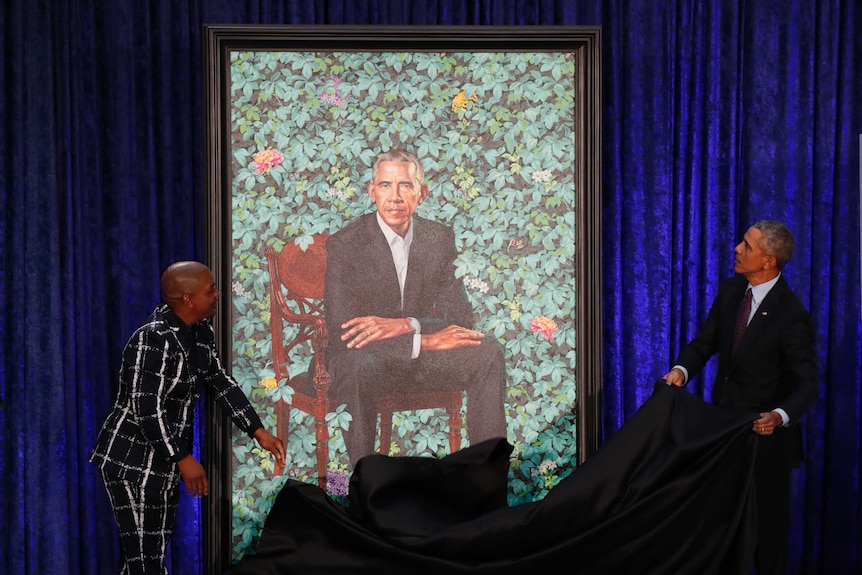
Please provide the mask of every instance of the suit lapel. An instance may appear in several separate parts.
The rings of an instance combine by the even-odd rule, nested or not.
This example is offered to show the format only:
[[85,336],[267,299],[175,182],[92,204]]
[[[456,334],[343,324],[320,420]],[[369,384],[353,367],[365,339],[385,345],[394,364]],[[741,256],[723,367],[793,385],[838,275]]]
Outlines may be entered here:
[[181,371],[178,375],[182,381],[188,381],[191,375],[193,375],[191,370],[192,362],[192,354],[197,353],[197,345],[192,345],[190,349],[187,350],[180,340],[178,335],[179,331],[178,329],[171,326],[166,322],[172,335],[177,347],[181,352],[184,358]]
[[429,262],[429,256],[428,252],[429,246],[429,239],[427,236],[427,228],[425,228],[420,218],[414,217],[413,221],[414,231],[414,235],[409,257],[407,271],[404,294],[404,308],[405,312],[419,297],[420,287],[424,282],[423,274],[425,266],[419,265],[419,262]]
[[[179,349],[184,359],[181,371],[177,376],[183,381],[189,381],[194,374],[191,372],[192,360],[191,355],[199,353],[198,347],[195,343],[192,348],[187,350],[180,340],[179,335],[179,328],[173,327],[164,315],[160,315],[159,320],[167,331],[169,331],[174,341],[176,348]],[[199,365],[204,365],[196,355]]]
[[376,213],[371,213],[365,231],[369,241],[369,248],[360,252],[365,256],[364,267],[371,271],[374,284],[379,296],[390,305],[394,302],[396,309],[400,308],[401,296],[397,275],[389,246],[383,233],[379,228],[376,218]]
[[769,325],[771,318],[779,311],[780,303],[784,291],[787,285],[782,276],[768,293],[758,307],[751,319],[745,331],[738,347],[737,354],[744,354],[748,351],[756,348],[755,342],[762,337],[763,333]]

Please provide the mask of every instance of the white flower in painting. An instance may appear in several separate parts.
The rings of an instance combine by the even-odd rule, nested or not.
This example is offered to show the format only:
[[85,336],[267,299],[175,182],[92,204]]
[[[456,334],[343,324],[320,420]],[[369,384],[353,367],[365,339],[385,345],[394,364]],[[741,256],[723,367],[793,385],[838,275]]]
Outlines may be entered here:
[[531,472],[533,476],[544,476],[548,475],[552,473],[556,470],[558,466],[556,461],[547,460],[543,460],[541,464]]
[[550,170],[539,170],[533,172],[531,176],[532,180],[536,182],[542,182],[544,183],[550,181],[552,176]]
[[327,195],[330,199],[337,198],[343,201],[347,199],[346,195],[343,191],[338,189],[334,187],[329,187],[327,191]]
[[241,297],[250,298],[251,296],[250,292],[243,287],[239,281],[234,281],[232,284],[232,291],[235,297]]
[[468,287],[472,289],[480,292],[484,294],[489,290],[489,285],[483,280],[476,278],[465,277],[462,282]]

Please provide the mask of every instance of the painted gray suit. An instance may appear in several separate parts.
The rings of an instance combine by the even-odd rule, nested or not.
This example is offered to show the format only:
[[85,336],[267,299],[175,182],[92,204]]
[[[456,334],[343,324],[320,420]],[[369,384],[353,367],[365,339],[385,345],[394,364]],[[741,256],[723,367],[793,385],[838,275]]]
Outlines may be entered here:
[[373,212],[361,217],[330,237],[327,244],[327,264],[324,301],[328,335],[327,362],[336,404],[346,403],[353,420],[345,438],[352,463],[373,452],[376,429],[376,415],[368,404],[369,395],[418,389],[467,389],[467,427],[470,444],[490,438],[507,436],[504,408],[505,363],[499,343],[487,336],[480,346],[441,351],[422,351],[417,359],[411,359],[413,334],[376,341],[361,349],[348,349],[340,337],[342,323],[357,316],[376,316],[390,318],[413,317],[418,319],[423,334],[432,333],[452,324],[470,328],[474,326],[473,310],[466,297],[462,280],[455,277],[454,263],[456,256],[453,231],[444,224],[413,216],[414,236],[409,258],[402,310],[400,289],[389,247]]

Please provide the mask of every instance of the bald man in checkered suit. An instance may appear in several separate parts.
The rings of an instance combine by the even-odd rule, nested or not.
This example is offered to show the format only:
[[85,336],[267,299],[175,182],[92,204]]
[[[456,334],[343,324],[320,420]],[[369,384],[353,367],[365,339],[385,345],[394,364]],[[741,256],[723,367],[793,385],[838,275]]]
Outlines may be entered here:
[[198,262],[178,262],[168,267],[162,277],[161,286],[164,303],[155,309],[145,324],[134,332],[124,349],[117,397],[88,459],[99,467],[113,508],[119,529],[122,557],[121,575],[168,574],[163,560],[172,531],[179,499],[179,483],[181,477],[190,495],[199,497],[208,495],[209,484],[204,467],[191,455],[194,409],[202,384],[237,426],[274,455],[276,474],[284,470],[285,450],[283,443],[264,429],[258,416],[237,382],[225,372],[217,353],[210,319],[216,308],[218,293],[210,269]]

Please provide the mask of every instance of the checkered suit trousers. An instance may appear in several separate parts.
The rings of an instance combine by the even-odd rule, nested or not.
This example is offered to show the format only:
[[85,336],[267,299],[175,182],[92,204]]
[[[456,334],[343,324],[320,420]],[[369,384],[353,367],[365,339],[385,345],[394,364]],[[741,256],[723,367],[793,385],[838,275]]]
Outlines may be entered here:
[[167,490],[148,488],[147,484],[114,478],[102,469],[101,473],[108,493],[119,529],[122,560],[120,575],[169,575],[163,560],[165,556],[179,502],[179,483]]

